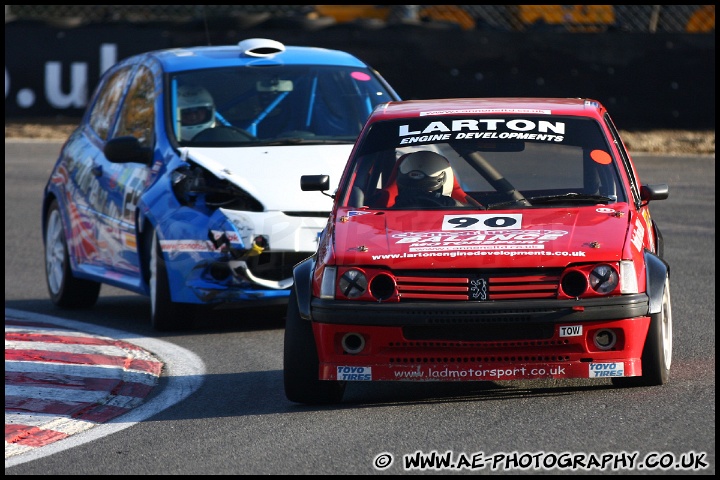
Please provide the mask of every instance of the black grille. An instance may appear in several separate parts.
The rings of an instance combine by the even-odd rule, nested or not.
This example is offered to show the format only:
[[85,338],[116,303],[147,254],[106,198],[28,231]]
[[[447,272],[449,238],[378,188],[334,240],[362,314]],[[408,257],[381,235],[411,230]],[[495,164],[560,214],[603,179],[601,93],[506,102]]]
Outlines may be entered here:
[[463,325],[441,325],[407,326],[403,328],[403,335],[406,340],[447,341],[490,342],[524,340],[539,340],[552,338],[554,333],[554,324],[525,324],[520,328],[504,324],[498,325],[465,324]]

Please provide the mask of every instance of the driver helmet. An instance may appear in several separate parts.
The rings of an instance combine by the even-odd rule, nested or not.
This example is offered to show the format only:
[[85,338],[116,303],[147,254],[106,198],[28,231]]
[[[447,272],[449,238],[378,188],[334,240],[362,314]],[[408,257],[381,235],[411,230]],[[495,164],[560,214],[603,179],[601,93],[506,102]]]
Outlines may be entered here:
[[198,86],[179,86],[177,93],[177,101],[178,117],[180,125],[180,140],[191,140],[196,134],[205,129],[210,128],[215,126],[215,107],[212,96],[205,88]]
[[434,152],[428,151],[418,151],[407,155],[401,159],[398,171],[398,179],[397,181],[399,190],[405,192],[425,192],[446,195],[451,195],[453,186],[453,173],[449,161],[443,156]]

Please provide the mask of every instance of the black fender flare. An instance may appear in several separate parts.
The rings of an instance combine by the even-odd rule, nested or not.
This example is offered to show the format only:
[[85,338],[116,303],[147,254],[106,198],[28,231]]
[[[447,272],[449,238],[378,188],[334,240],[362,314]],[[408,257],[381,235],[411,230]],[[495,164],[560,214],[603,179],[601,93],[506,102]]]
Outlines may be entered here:
[[649,300],[649,314],[656,314],[661,312],[663,300],[663,293],[666,277],[669,277],[670,267],[664,260],[647,250],[644,254],[646,269],[646,290]]
[[653,220],[652,225],[655,237],[655,244],[656,242],[655,250],[656,254],[661,258],[665,257],[664,256],[664,240],[661,231],[657,225]]
[[316,262],[314,257],[309,257],[296,265],[293,269],[293,287],[296,293],[296,298],[298,305],[298,311],[301,318],[305,320],[311,320],[310,306],[312,290],[312,277]]

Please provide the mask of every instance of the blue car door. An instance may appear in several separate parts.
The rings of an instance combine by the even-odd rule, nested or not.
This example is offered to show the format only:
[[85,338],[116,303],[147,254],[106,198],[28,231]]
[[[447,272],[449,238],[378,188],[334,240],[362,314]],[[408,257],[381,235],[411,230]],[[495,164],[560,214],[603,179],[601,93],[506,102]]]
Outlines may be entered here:
[[[98,191],[91,195],[91,204],[96,206],[97,232],[99,244],[104,251],[105,269],[118,275],[116,280],[121,283],[138,283],[141,269],[137,245],[136,211],[139,199],[146,187],[151,173],[149,164],[138,162],[111,162],[102,153],[96,158],[93,170],[98,179]],[[131,136],[136,137],[142,147],[152,147],[155,140],[155,102],[156,94],[154,77],[150,70],[141,65],[136,68],[123,101],[110,139]]]

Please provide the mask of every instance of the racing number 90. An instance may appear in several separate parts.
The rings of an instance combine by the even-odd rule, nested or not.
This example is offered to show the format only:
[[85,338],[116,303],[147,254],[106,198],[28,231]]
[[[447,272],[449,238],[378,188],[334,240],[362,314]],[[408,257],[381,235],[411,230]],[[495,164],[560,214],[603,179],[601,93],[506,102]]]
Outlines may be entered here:
[[[481,222],[483,227],[496,229],[501,228],[510,228],[514,226],[518,223],[518,218],[507,216],[493,216],[482,219],[477,217],[471,217],[465,216],[463,217],[455,217],[447,219],[448,224],[454,225],[453,228],[462,229],[467,229]],[[474,229],[478,229],[476,226]]]

